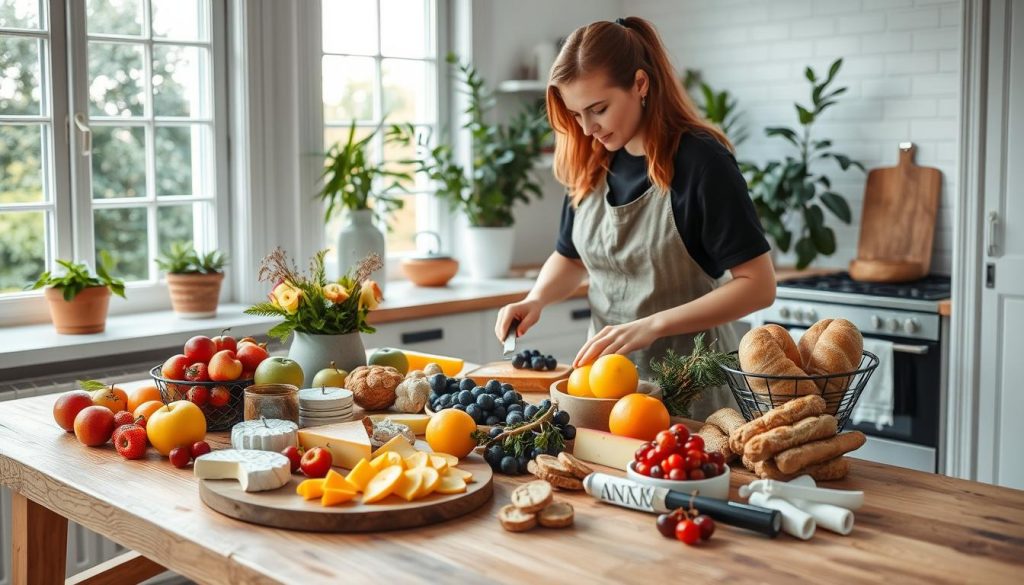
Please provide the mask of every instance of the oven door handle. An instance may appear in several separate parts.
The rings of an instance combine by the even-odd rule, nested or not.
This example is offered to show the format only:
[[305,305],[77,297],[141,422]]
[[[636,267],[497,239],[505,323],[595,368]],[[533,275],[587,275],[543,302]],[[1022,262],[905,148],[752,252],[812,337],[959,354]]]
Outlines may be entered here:
[[893,350],[894,352],[918,355],[924,355],[928,353],[929,349],[928,345],[915,345],[899,344],[893,344]]

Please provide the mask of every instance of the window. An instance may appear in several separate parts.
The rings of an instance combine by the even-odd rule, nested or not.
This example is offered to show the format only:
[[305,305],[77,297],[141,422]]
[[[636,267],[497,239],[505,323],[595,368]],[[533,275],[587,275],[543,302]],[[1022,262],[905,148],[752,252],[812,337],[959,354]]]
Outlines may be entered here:
[[[18,292],[57,258],[73,258],[93,265],[100,249],[109,251],[116,260],[115,274],[129,282],[128,303],[158,289],[140,309],[169,304],[154,260],[175,241],[191,242],[203,251],[228,244],[217,238],[217,210],[225,195],[215,172],[218,121],[214,119],[215,103],[223,98],[214,82],[213,7],[210,0],[90,0],[68,3],[58,0],[0,0],[0,232],[6,234],[0,243],[0,299],[33,295]],[[62,131],[65,116],[71,120],[70,133]]]
[[[437,6],[435,0],[323,0],[321,12],[322,32],[322,68],[323,136],[325,150],[338,141],[346,139],[349,127],[353,120],[357,123],[357,135],[365,136],[380,124],[413,123],[419,130],[436,135],[439,124],[437,25]],[[390,218],[390,230],[386,233],[388,254],[415,251],[414,235],[417,231],[436,228],[429,184],[422,176],[406,185],[408,192],[400,192],[406,204]],[[384,144],[382,129],[373,140],[372,156],[397,169],[396,161],[413,157],[416,152]],[[342,214],[336,214],[325,227],[326,245],[333,248],[344,219]]]

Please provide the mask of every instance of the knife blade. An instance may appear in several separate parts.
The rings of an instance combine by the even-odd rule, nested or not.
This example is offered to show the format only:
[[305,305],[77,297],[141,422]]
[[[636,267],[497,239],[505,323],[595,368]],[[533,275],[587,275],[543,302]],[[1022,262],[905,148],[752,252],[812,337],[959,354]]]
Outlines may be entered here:
[[505,339],[503,343],[503,358],[508,359],[512,357],[515,352],[516,346],[517,335],[516,335],[519,322],[518,320],[512,322]]

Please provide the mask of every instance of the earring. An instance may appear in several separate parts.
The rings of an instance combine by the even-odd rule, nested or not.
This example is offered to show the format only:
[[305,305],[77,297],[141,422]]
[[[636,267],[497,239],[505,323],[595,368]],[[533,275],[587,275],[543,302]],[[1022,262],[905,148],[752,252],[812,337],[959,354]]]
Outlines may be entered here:
[[641,99],[641,104],[642,108],[645,108],[646,106],[646,96],[642,96]]

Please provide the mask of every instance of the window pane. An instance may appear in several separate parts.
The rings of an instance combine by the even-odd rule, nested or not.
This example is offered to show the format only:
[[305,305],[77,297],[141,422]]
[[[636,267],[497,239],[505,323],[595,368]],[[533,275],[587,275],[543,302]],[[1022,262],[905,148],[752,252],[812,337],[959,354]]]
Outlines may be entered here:
[[39,211],[31,212],[6,212],[0,213],[0,248],[0,293],[18,291],[33,283],[45,268],[45,243],[44,212]]
[[0,125],[0,181],[0,204],[9,203],[42,202],[45,198],[43,190],[42,161],[42,137],[45,126],[39,125],[6,125]]
[[207,151],[206,145],[206,128],[198,125],[191,126],[171,126],[157,127],[155,137],[156,159],[156,191],[158,196],[173,195],[209,195],[209,191],[202,182],[206,176],[204,163]]
[[322,34],[324,51],[330,53],[339,53],[373,55],[377,53],[377,36],[376,3],[370,0],[322,0]]
[[143,64],[143,46],[139,44],[121,43],[89,42],[89,82],[90,114],[100,116],[143,116],[145,109],[144,73]]
[[9,28],[36,29],[40,29],[40,19],[39,4],[38,0],[0,0],[0,27]]
[[152,25],[154,37],[163,38],[169,38],[177,40],[204,41],[208,39],[208,29],[206,16],[209,12],[207,0],[152,0]]
[[141,127],[114,127],[93,125],[92,179],[93,199],[132,197],[146,197],[145,149],[145,129]]
[[8,36],[0,36],[0,115],[41,115],[40,55],[41,51],[41,40]]
[[417,230],[416,203],[417,199],[415,195],[403,195],[405,203],[402,209],[398,210],[388,218],[389,229],[386,233],[387,254],[416,251],[414,236]]
[[142,36],[143,10],[142,0],[87,0],[86,4],[88,27],[88,34],[105,34]]
[[193,205],[162,206],[157,209],[157,217],[158,245],[161,254],[166,253],[174,242],[179,242],[190,245],[194,241],[193,220]]
[[146,280],[149,276],[148,266],[149,262],[147,235],[147,214],[145,208],[133,207],[134,208],[99,209],[94,212],[95,222],[94,227],[95,249],[97,259],[101,250],[107,250],[115,261],[114,274],[126,280]]
[[357,120],[370,122],[374,117],[374,60],[370,58],[325,56],[323,60],[323,79],[324,121],[329,122]]
[[205,96],[209,69],[208,50],[201,48],[158,44],[153,46],[153,72],[154,112],[155,116],[200,117],[206,116]]
[[429,0],[380,0],[381,20],[381,51],[383,55],[417,58],[432,57],[433,50],[428,46],[429,38],[428,33],[430,25]]
[[431,90],[426,79],[434,77],[428,74],[428,69],[433,69],[427,62],[419,61],[384,59],[382,63],[382,78],[384,105],[384,111],[388,123],[411,122],[432,122]]
[[[324,151],[329,150],[334,144],[339,143],[343,144],[347,143],[349,139],[350,127],[347,125],[343,126],[336,126],[326,127],[324,131]],[[363,139],[373,131],[373,128],[365,127],[357,127],[353,139],[356,142]],[[379,160],[378,140],[370,141],[368,151],[368,155],[371,160]]]

